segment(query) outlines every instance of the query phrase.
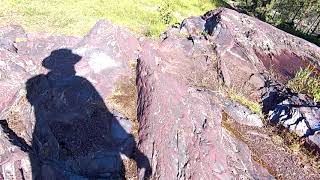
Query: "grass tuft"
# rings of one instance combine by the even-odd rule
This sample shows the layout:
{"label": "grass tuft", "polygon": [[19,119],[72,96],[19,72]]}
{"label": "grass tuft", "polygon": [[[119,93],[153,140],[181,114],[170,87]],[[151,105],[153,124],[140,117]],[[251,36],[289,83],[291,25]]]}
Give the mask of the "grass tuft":
{"label": "grass tuft", "polygon": [[320,76],[316,75],[316,72],[314,68],[308,67],[304,69],[300,69],[296,74],[295,77],[288,82],[287,86],[295,92],[299,93],[303,93],[308,95],[314,98],[314,101],[319,102],[320,102]]}
{"label": "grass tuft", "polygon": [[239,93],[237,93],[234,91],[229,91],[228,94],[231,100],[234,101],[235,101],[247,107],[253,112],[256,114],[261,115],[262,115],[262,109],[261,105],[257,102],[255,102],[249,99],[243,95]]}

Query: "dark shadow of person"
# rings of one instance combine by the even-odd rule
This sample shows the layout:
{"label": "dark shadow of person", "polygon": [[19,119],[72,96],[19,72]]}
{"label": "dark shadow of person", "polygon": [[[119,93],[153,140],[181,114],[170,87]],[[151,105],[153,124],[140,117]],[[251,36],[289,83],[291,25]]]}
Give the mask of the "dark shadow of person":
{"label": "dark shadow of person", "polygon": [[[137,149],[133,136],[126,131],[119,123],[117,118],[113,114],[109,112],[102,98],[92,84],[86,79],[76,75],[74,65],[81,60],[81,56],[75,54],[69,49],[59,49],[51,52],[51,55],[43,60],[42,65],[46,68],[50,70],[47,74],[40,74],[28,80],[26,84],[27,94],[27,99],[33,107],[36,119],[33,133],[32,150],[36,157],[30,156],[33,176],[33,179],[81,179],[85,178],[114,179],[124,179],[123,165],[120,155],[120,153],[136,160],[139,169],[145,170],[144,180],[148,178],[150,174],[150,165],[148,159]],[[131,154],[135,154],[134,158]]]}

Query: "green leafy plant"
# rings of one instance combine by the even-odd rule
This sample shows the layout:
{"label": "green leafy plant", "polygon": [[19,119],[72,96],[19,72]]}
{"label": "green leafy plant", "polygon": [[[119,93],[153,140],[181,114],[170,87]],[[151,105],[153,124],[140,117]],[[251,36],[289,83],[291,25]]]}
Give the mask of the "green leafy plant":
{"label": "green leafy plant", "polygon": [[295,77],[288,82],[287,86],[295,92],[299,93],[303,93],[308,95],[314,98],[314,101],[319,102],[320,102],[320,77],[315,73],[315,69],[310,67],[304,68],[306,69],[301,69],[296,73]]}

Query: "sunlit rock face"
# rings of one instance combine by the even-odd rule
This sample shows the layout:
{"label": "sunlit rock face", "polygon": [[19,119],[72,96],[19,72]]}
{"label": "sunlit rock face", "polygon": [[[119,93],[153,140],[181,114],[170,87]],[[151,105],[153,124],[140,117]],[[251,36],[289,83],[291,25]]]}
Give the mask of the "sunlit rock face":
{"label": "sunlit rock face", "polygon": [[[280,124],[314,144],[319,145],[319,105],[306,95],[295,94],[285,87],[286,81],[292,77],[298,69],[311,65],[319,70],[320,48],[306,41],[288,34],[256,19],[229,9],[221,8],[200,16],[187,18],[177,27],[171,27],[156,40],[136,36],[126,30],[106,21],[99,21],[85,37],[55,36],[34,33],[28,34],[19,26],[9,26],[0,28],[0,157],[0,179],[123,179],[128,166],[123,162],[131,158],[135,162],[134,169],[136,179],[145,179],[319,179],[319,170],[308,164],[303,164],[298,155],[289,152],[281,145],[273,142],[273,136],[265,127],[264,115],[271,123]],[[261,114],[255,114],[242,102],[233,102],[225,92],[242,93],[247,99],[261,104]]]}
{"label": "sunlit rock face", "polygon": [[[142,125],[140,131],[140,148],[151,161],[152,173],[152,177],[161,179],[165,179],[168,177],[182,179],[196,178],[194,179],[209,178],[226,179],[240,177],[273,179],[272,175],[262,166],[253,161],[251,152],[246,144],[234,137],[222,127],[223,115],[224,109],[219,102],[211,98],[217,94],[190,86],[186,80],[179,79],[188,72],[188,68],[194,68],[199,64],[205,69],[210,67],[204,58],[199,57],[196,61],[192,57],[192,52],[188,57],[188,49],[183,50],[183,48],[179,50],[169,46],[170,36],[165,43],[157,46],[158,48],[152,48],[148,42],[143,45],[145,50],[141,54],[141,58],[138,68],[138,86],[140,94],[138,100],[139,105],[138,112],[139,121]],[[166,54],[175,54],[177,51],[184,52],[185,56],[175,56],[167,57]],[[162,59],[157,66],[157,57]],[[203,69],[197,69],[199,72]],[[176,43],[180,41],[176,39]]]}
{"label": "sunlit rock face", "polygon": [[[290,92],[282,85],[273,88],[272,84],[276,84],[273,76],[277,76],[280,84],[293,77],[296,71],[310,64],[319,69],[320,48],[306,41],[288,34],[254,18],[236,12],[232,10],[221,8],[207,13],[200,17],[191,17],[184,20],[179,27],[172,27],[161,36],[161,41],[142,41],[138,68],[137,84],[139,93],[138,102],[138,115],[140,126],[140,148],[151,161],[152,177],[159,179],[164,179],[168,177],[182,179],[209,179],[213,177],[219,179],[247,178],[252,179],[268,179],[277,178],[279,173],[286,178],[319,178],[316,168],[310,168],[306,171],[294,166],[297,157],[271,145],[272,141],[267,132],[263,131],[263,121],[260,117],[241,105],[235,103],[220,95],[224,89],[231,90],[236,93],[245,94],[248,98],[262,103],[262,110],[265,115],[270,114],[270,118],[275,117],[280,110],[281,103],[293,102],[300,107],[287,106],[288,109],[301,112],[301,117],[306,117],[303,122],[312,124],[311,128],[304,127],[304,131],[311,129],[318,132],[319,118],[319,106],[308,97],[300,98]],[[291,128],[295,133],[302,128],[299,127]],[[315,142],[320,138],[307,137]],[[281,168],[283,163],[288,161],[285,168]],[[294,121],[295,117],[282,125]],[[260,161],[254,160],[257,156],[261,157]],[[232,119],[234,124],[225,123]],[[269,74],[272,66],[274,74]],[[227,130],[233,129],[231,136]]]}

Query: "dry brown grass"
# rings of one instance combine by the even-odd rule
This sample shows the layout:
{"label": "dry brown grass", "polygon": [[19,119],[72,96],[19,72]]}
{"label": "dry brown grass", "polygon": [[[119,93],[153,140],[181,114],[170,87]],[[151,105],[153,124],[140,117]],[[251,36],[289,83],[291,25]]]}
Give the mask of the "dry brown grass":
{"label": "dry brown grass", "polygon": [[[137,142],[138,136],[139,125],[137,119],[137,99],[136,76],[136,71],[137,61],[133,60],[128,62],[130,66],[132,71],[132,77],[123,77],[117,80],[117,82],[111,96],[107,98],[106,102],[107,101],[109,105],[120,113],[127,117],[132,123],[133,127],[132,128],[132,134]],[[123,161],[125,174],[125,179],[136,180],[137,178],[137,166],[136,162],[132,159],[128,159]]]}
{"label": "dry brown grass", "polygon": [[305,138],[302,138],[293,132],[291,132],[286,128],[280,125],[276,126],[271,125],[267,125],[266,127],[268,131],[272,134],[272,138],[275,143],[278,143],[286,145],[291,152],[292,153],[299,155],[299,156],[304,163],[309,163],[313,166],[319,169],[320,169],[320,152],[318,148],[314,145],[310,144],[310,142],[307,142]]}
{"label": "dry brown grass", "polygon": [[138,130],[137,113],[137,98],[136,77],[136,69],[137,61],[135,60],[131,60],[133,61],[129,61],[132,71],[132,76],[130,77],[123,77],[117,80],[111,96],[106,98],[106,100],[110,106],[125,116],[130,120],[133,122],[133,134],[136,139],[137,137]]}
{"label": "dry brown grass", "polygon": [[[312,175],[319,173],[319,157],[314,150],[307,147],[303,140],[296,135],[285,128],[276,126],[267,125],[263,128],[251,127],[239,124],[233,120],[223,111],[222,122],[222,126],[232,134],[236,138],[247,144],[252,154],[252,158],[262,166],[266,168],[269,172],[271,174],[278,179],[282,179],[290,177],[297,177],[289,172],[301,171],[301,176],[315,177]],[[305,171],[301,170],[301,167],[306,167]]]}

